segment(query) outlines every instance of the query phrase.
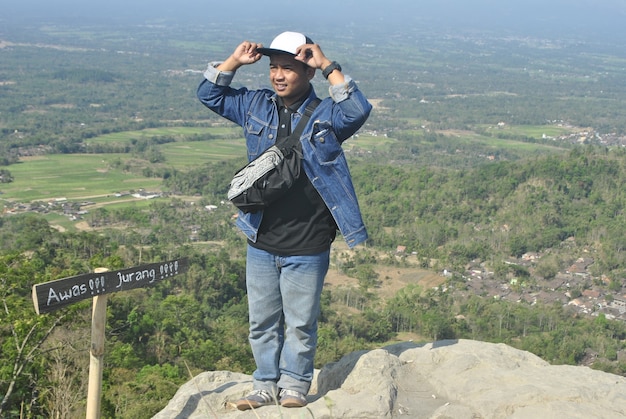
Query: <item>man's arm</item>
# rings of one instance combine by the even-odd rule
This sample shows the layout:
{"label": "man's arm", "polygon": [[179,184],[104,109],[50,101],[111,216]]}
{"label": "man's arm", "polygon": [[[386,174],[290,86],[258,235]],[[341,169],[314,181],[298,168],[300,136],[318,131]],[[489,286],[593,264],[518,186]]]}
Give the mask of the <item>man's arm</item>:
{"label": "man's arm", "polygon": [[237,69],[243,65],[252,64],[260,60],[262,55],[257,52],[257,48],[262,48],[261,44],[245,41],[238,45],[232,54],[224,62],[210,62],[204,74],[205,80],[202,81],[197,90],[197,97],[205,106],[227,119],[242,126],[245,117],[250,95],[245,89],[240,89],[241,94],[234,95],[226,94],[231,88],[229,87]]}
{"label": "man's arm", "polygon": [[255,63],[262,58],[262,54],[257,51],[258,48],[262,48],[263,44],[245,41],[238,45],[232,54],[216,68],[220,71],[229,71],[234,72],[243,65],[247,65]]}

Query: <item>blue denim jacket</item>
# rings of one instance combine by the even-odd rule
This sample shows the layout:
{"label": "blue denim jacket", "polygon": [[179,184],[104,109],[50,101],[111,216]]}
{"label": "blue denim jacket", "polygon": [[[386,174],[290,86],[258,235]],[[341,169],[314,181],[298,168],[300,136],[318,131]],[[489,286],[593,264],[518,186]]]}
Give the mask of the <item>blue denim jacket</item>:
{"label": "blue denim jacket", "polygon": [[[346,75],[346,83],[329,87],[330,97],[323,99],[312,115],[300,138],[303,152],[303,167],[306,174],[328,207],[348,245],[352,248],[368,238],[341,143],[353,135],[364,123],[368,117],[372,107],[351,78]],[[277,135],[279,119],[275,93],[270,89],[250,90],[246,88],[236,89],[229,87],[235,72],[222,72],[214,68],[220,63],[210,63],[204,74],[205,78],[197,89],[197,96],[204,105],[218,114],[243,127],[250,162],[274,143]],[[263,212],[247,213],[240,212],[236,224],[251,241],[255,243]],[[317,96],[312,88],[310,95],[293,115],[292,126],[297,124],[309,102]]]}

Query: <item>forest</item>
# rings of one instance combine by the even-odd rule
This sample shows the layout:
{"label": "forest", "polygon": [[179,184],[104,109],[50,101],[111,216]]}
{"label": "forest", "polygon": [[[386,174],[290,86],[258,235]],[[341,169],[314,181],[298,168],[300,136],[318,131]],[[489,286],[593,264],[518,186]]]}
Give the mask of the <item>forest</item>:
{"label": "forest", "polygon": [[[349,252],[337,238],[331,270],[349,281],[324,290],[316,368],[339,359],[344,354],[408,338],[424,341],[464,338],[503,343],[532,352],[555,364],[586,365],[615,374],[626,375],[626,324],[598,312],[585,316],[567,304],[547,301],[514,302],[468,291],[467,265],[481,263],[500,286],[517,287],[526,294],[537,291],[583,255],[594,258],[588,275],[566,291],[573,298],[592,288],[611,299],[623,297],[626,272],[626,152],[623,147],[626,133],[626,53],[618,43],[597,45],[570,39],[546,40],[499,37],[487,33],[437,37],[423,28],[403,28],[402,36],[422,47],[409,61],[390,36],[376,36],[380,29],[336,37],[317,37],[357,81],[376,107],[359,136],[346,142],[346,151],[370,237],[366,246]],[[189,272],[149,287],[112,294],[108,302],[103,400],[103,418],[148,418],[160,410],[182,384],[201,371],[222,370],[251,373],[255,366],[249,349],[244,261],[245,241],[232,224],[233,206],[223,201],[230,177],[244,160],[242,149],[217,152],[218,144],[240,140],[238,131],[201,108],[194,95],[207,59],[224,57],[238,40],[222,28],[135,27],[129,43],[128,28],[50,25],[12,28],[0,49],[0,193],[4,211],[0,219],[0,418],[83,417],[85,411],[91,308],[88,300],[42,316],[35,313],[31,297],[32,285],[106,268],[113,270],[185,257],[190,261]],[[59,210],[34,211],[50,207],[46,194],[25,202],[19,201],[34,157],[97,155],[109,169],[153,182],[164,196],[141,204],[95,205],[82,218],[88,229],[60,221]],[[439,287],[428,287],[415,280],[392,295],[383,292],[389,279],[379,273],[419,269],[443,276]],[[206,146],[198,164],[173,159],[167,145]],[[252,87],[265,85],[265,68],[243,69],[235,82]],[[509,263],[531,252],[543,255],[529,267]],[[376,39],[376,48],[351,48],[356,39]],[[259,37],[270,38],[274,28],[257,28]],[[318,76],[313,82],[319,95],[327,89]],[[155,128],[170,128],[177,133],[151,134]],[[85,183],[85,196],[101,186]]]}

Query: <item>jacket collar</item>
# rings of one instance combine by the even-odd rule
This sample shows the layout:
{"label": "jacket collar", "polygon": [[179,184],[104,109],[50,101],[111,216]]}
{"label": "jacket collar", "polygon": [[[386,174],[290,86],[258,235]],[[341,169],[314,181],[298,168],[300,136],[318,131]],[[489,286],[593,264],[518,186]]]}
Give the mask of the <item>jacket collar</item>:
{"label": "jacket collar", "polygon": [[[296,112],[303,115],[305,109],[309,102],[317,97],[314,90],[313,86],[310,84],[309,90],[297,101],[288,108],[291,113]],[[282,98],[274,93],[271,98],[274,103],[279,111],[284,106]]]}

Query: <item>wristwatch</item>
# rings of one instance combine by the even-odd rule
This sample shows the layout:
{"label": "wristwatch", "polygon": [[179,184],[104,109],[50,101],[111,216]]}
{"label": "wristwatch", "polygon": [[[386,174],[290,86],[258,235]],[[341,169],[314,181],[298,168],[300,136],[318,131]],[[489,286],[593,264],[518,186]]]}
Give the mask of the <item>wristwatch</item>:
{"label": "wristwatch", "polygon": [[329,75],[335,70],[343,71],[340,65],[335,61],[333,61],[333,62],[322,70],[322,74],[324,78],[328,79]]}

